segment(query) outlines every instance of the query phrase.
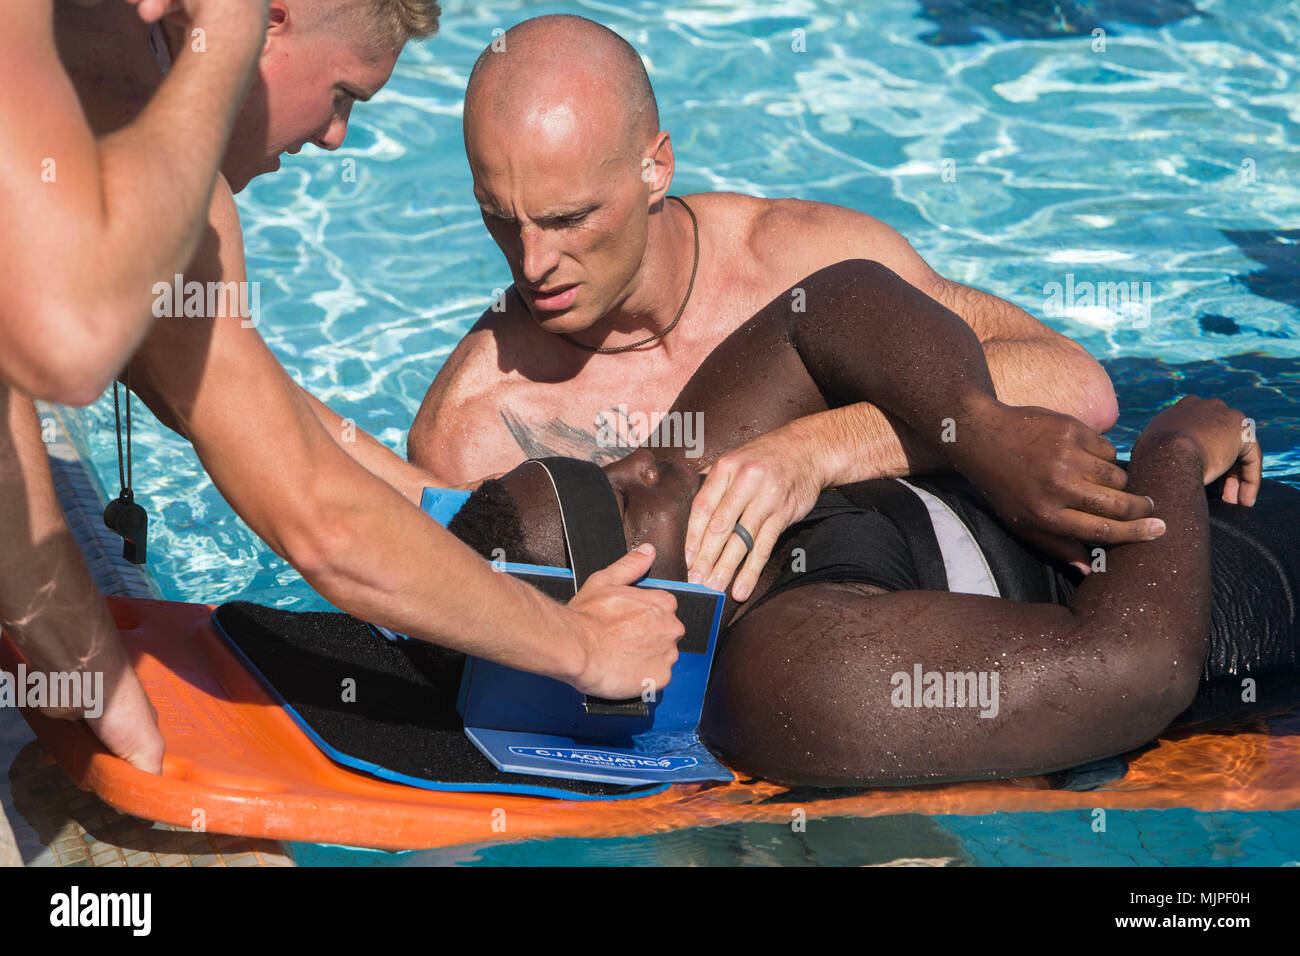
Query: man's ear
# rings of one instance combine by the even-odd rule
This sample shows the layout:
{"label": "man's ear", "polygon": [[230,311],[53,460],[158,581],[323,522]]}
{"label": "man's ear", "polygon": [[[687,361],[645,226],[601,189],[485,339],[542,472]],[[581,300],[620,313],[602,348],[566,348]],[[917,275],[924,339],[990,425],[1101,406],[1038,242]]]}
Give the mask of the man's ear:
{"label": "man's ear", "polygon": [[654,140],[650,149],[643,159],[641,172],[642,178],[649,186],[648,206],[653,207],[665,198],[671,186],[675,169],[675,163],[670,134],[666,131],[660,131]]}
{"label": "man's ear", "polygon": [[284,31],[290,25],[290,14],[288,6],[281,0],[272,0],[269,7],[268,24],[268,34]]}

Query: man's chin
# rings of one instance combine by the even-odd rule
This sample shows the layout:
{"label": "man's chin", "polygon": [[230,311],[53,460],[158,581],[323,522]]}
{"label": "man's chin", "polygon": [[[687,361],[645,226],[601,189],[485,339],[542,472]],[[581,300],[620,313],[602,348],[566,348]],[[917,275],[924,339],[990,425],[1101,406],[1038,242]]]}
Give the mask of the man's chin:
{"label": "man's chin", "polygon": [[249,163],[226,163],[223,167],[222,171],[232,191],[238,193],[245,189],[253,179],[266,174],[278,171],[280,167],[280,161],[278,156],[270,159],[263,158],[259,165],[255,166]]}
{"label": "man's chin", "polygon": [[230,188],[233,193],[237,194],[243,191],[247,186],[253,177],[253,175],[242,170],[237,170],[223,169],[223,173]]}
{"label": "man's chin", "polygon": [[587,315],[585,310],[574,307],[559,312],[538,309],[525,297],[525,305],[536,324],[543,330],[552,334],[576,335],[592,327],[598,319]]}

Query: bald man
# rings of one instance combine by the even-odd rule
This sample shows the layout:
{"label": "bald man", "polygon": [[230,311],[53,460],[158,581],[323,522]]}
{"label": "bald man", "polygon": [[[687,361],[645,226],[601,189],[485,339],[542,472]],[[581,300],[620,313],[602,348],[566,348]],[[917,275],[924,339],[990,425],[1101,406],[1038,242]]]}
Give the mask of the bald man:
{"label": "bald man", "polygon": [[[570,455],[607,463],[626,453],[614,436],[642,440],[711,350],[762,306],[825,265],[850,258],[874,258],[968,322],[984,347],[999,399],[1008,404],[1042,406],[1076,418],[1100,432],[1114,425],[1118,408],[1108,375],[1082,348],[1000,298],[946,279],[933,271],[897,231],[866,214],[827,204],[717,192],[670,198],[675,158],[640,57],[622,38],[590,20],[548,15],[517,24],[482,53],[470,77],[464,108],[465,146],[484,223],[506,258],[515,282],[502,299],[489,308],[445,363],[426,395],[409,435],[410,460],[449,485],[504,472],[531,456]],[[724,588],[745,556],[745,543],[730,530],[740,520],[757,541],[732,591],[739,600],[748,596],[781,530],[807,513],[824,486],[944,468],[905,427],[870,404],[830,409],[740,447],[718,461],[697,498],[686,543],[691,579]],[[1031,539],[1050,553],[1086,567],[1086,552],[1073,536],[1114,543],[1144,538],[1150,503],[1129,496],[1123,513],[1098,513],[1087,500],[1065,499]]]}

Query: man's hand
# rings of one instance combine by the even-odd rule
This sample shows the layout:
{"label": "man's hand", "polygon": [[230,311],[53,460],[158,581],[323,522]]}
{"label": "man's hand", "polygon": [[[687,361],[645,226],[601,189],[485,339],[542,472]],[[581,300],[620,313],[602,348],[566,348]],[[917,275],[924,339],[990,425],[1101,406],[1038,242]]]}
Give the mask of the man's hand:
{"label": "man's hand", "polygon": [[[737,601],[745,601],[752,592],[781,532],[810,513],[824,485],[819,455],[798,443],[787,427],[764,434],[723,455],[713,465],[692,504],[685,545],[689,581],[723,591],[739,568],[732,594]],[[745,542],[732,530],[738,521],[753,536],[754,546],[747,556]]]}
{"label": "man's hand", "polygon": [[568,681],[583,694],[617,700],[639,696],[649,686],[657,691],[667,685],[678,654],[677,643],[686,631],[676,615],[677,600],[667,591],[631,586],[647,573],[654,559],[654,547],[647,543],[630,552],[607,568],[591,575],[567,607],[586,660],[576,677]]}
{"label": "man's hand", "polygon": [[1257,499],[1262,479],[1262,452],[1255,435],[1254,423],[1239,410],[1228,406],[1219,399],[1202,399],[1190,394],[1164,410],[1152,420],[1139,438],[1134,451],[1155,436],[1174,434],[1184,436],[1195,443],[1204,466],[1203,481],[1207,486],[1221,476],[1226,476],[1221,498],[1226,503],[1253,506]]}
{"label": "man's hand", "polygon": [[82,696],[79,709],[41,708],[47,717],[78,720],[89,710],[91,728],[112,752],[149,772],[160,772],[164,745],[153,709],[120,641],[118,630],[102,595],[96,589],[76,541],[68,527],[56,495],[36,410],[31,400],[0,381],[0,525],[6,529],[5,547],[0,553],[0,624],[35,672],[90,675],[93,691],[102,692],[96,701]]}
{"label": "man's hand", "polygon": [[86,600],[37,615],[22,628],[11,628],[9,634],[28,661],[29,669],[45,673],[70,673],[102,675],[102,699],[96,702],[97,716],[88,715],[85,708],[45,707],[39,709],[45,717],[72,721],[82,719],[110,752],[146,772],[157,774],[161,771],[165,745],[158,728],[157,714],[122,647],[117,629],[102,596],[90,589]]}
{"label": "man's hand", "polygon": [[1164,523],[1151,515],[1155,507],[1148,497],[1126,493],[1127,473],[1115,464],[1116,450],[1108,440],[1074,418],[1044,408],[1008,406],[989,398],[957,421],[954,439],[946,448],[951,463],[984,494],[990,505],[1019,538],[1088,574],[1090,557],[1082,542],[1113,544],[1151,540],[1164,533]]}
{"label": "man's hand", "polygon": [[99,717],[86,717],[87,724],[108,750],[139,769],[156,774],[161,772],[164,753],[164,742],[157,725],[157,713],[135,674],[129,668],[119,673],[117,680],[106,674],[104,691],[106,699],[103,712]]}

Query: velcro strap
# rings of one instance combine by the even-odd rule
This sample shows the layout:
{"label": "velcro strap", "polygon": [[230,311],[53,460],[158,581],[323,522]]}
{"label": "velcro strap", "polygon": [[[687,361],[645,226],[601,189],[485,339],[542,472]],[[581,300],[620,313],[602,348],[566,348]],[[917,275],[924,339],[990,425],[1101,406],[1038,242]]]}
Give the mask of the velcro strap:
{"label": "velcro strap", "polygon": [[[575,595],[593,573],[609,566],[628,552],[616,496],[602,469],[593,462],[574,458],[548,457],[531,460],[547,471],[558,500],[566,545],[573,574]],[[618,701],[586,696],[583,706],[588,714],[597,715],[648,717],[648,705],[640,696]]]}

